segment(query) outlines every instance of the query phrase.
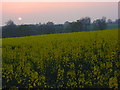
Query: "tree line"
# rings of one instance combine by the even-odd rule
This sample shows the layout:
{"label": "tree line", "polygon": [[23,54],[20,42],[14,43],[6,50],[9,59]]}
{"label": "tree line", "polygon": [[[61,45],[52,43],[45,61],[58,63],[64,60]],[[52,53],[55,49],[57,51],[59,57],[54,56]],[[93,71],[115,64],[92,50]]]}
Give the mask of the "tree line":
{"label": "tree line", "polygon": [[28,36],[35,35],[48,34],[61,33],[76,32],[84,31],[99,30],[103,30],[107,29],[108,24],[117,24],[119,20],[118,19],[114,22],[110,19],[109,18],[106,22],[106,17],[102,17],[101,19],[97,19],[92,22],[91,23],[91,18],[89,17],[84,17],[86,18],[82,18],[78,20],[71,22],[66,21],[64,24],[55,24],[52,22],[48,22],[44,24],[38,23],[40,24],[31,24],[17,25],[11,20],[10,19],[7,23],[6,21],[6,25],[2,27],[2,36],[3,38],[12,37],[17,37]]}

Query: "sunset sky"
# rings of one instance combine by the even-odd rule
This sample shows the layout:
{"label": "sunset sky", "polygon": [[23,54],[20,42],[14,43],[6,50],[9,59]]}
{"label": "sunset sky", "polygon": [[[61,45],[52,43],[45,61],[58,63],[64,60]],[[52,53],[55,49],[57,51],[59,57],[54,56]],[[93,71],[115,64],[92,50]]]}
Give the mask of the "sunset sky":
{"label": "sunset sky", "polygon": [[88,16],[92,18],[92,20],[99,18],[103,18],[101,17],[104,16],[113,20],[117,19],[118,17],[118,3],[116,2],[2,2],[2,23],[4,26],[5,22],[6,22],[11,19],[12,20],[17,24],[35,24],[41,22],[41,23],[45,23],[49,21],[51,21],[57,24],[61,23],[61,24],[65,22],[66,21],[74,21],[80,19],[80,18]]}
{"label": "sunset sky", "polygon": [[26,2],[24,1],[33,2],[37,2],[35,1],[40,2],[119,2],[119,0],[1,0],[7,2],[8,2],[12,1],[10,2],[17,2],[15,1],[20,2]]}

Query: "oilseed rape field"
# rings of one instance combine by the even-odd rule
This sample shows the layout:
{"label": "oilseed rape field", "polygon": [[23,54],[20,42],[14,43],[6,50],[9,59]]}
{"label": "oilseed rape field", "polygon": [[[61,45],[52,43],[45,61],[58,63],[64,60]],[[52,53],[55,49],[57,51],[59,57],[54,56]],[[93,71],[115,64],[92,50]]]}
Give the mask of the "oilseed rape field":
{"label": "oilseed rape field", "polygon": [[40,35],[23,37],[9,38],[3,38],[2,41],[2,88],[119,88],[120,86],[120,58],[119,51],[120,53],[118,38],[118,31],[117,29],[114,29],[110,30],[95,31],[85,32],[80,32],[68,33],[58,34]]}

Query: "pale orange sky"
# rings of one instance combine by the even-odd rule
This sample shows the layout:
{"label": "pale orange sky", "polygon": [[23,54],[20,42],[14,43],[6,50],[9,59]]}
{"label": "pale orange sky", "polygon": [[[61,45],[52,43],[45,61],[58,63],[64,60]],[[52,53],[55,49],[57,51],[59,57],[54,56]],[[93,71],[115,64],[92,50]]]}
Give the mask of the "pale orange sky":
{"label": "pale orange sky", "polygon": [[[33,23],[37,23],[41,22],[42,23],[46,23],[48,21],[53,21],[55,23],[64,23],[66,21],[73,21],[81,18],[84,17],[88,16],[92,18],[92,19],[101,18],[103,17],[101,16],[106,16],[108,18],[112,18],[110,19],[115,20],[118,16],[118,10],[117,3],[113,2],[102,2],[104,3],[98,2],[66,2],[53,2],[49,3],[41,2],[4,2],[2,3],[3,7],[2,9],[3,19],[3,24],[9,20],[11,19],[12,20],[17,24]],[[18,19],[20,16],[22,19],[20,22]]]}
{"label": "pale orange sky", "polygon": [[119,0],[4,0],[4,2],[17,2],[15,1],[20,2],[119,2]]}

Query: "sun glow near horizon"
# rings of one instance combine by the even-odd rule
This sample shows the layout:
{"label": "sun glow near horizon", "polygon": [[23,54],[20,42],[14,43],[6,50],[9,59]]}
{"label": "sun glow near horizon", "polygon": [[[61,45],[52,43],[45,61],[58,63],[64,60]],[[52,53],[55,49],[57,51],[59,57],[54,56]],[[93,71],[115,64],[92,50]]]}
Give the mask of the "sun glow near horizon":
{"label": "sun glow near horizon", "polygon": [[20,21],[23,19],[20,17],[17,19]]}

